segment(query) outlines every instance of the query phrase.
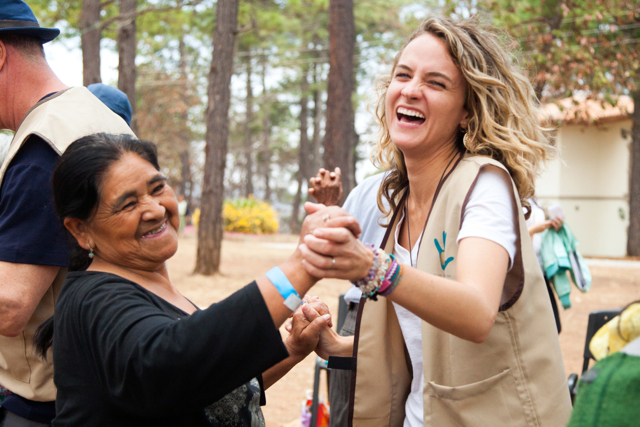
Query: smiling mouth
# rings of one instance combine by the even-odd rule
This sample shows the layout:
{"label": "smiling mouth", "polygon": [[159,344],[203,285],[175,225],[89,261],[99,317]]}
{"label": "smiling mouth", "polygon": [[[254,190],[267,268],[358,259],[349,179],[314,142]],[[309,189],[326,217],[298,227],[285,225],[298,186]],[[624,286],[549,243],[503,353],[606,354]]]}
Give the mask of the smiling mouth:
{"label": "smiling mouth", "polygon": [[399,107],[396,112],[398,121],[405,123],[410,123],[414,124],[419,125],[425,122],[425,116],[421,113],[417,111]]}
{"label": "smiling mouth", "polygon": [[142,237],[143,238],[151,237],[160,233],[166,229],[167,227],[168,222],[166,220],[162,225],[157,228],[152,230],[148,232],[143,234]]}

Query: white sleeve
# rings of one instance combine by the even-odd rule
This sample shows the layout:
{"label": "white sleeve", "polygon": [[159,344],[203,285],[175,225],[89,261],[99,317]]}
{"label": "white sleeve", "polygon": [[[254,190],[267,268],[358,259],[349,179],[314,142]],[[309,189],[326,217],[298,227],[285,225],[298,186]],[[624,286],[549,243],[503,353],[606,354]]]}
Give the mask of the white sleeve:
{"label": "white sleeve", "polygon": [[471,193],[463,214],[461,227],[456,243],[467,237],[480,237],[497,243],[507,251],[510,259],[509,270],[511,269],[516,250],[516,232],[513,214],[515,208],[512,196],[512,184],[510,178],[502,171],[494,167],[487,167],[480,172],[475,185]]}

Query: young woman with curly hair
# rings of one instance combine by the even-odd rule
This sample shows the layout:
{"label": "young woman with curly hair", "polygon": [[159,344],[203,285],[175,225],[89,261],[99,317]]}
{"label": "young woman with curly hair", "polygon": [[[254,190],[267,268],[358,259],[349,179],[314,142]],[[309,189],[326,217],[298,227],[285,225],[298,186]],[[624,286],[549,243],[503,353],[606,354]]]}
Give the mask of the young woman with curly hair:
{"label": "young woman with curly hair", "polygon": [[[380,249],[371,249],[341,230],[319,229],[301,246],[307,270],[316,277],[347,278],[369,266],[369,276],[355,282],[364,292],[359,309],[355,338],[338,336],[327,328],[317,350],[320,355],[355,356],[358,364],[352,378],[350,413],[354,426],[565,426],[571,407],[555,324],[549,299],[525,223],[526,200],[534,195],[534,179],[542,165],[555,154],[548,131],[540,122],[539,104],[527,79],[521,74],[512,54],[494,30],[482,26],[476,19],[461,21],[431,17],[411,37],[395,59],[391,76],[380,80],[376,115],[382,130],[373,154],[374,162],[387,170],[378,193],[378,203],[387,231]],[[360,224],[365,229],[378,224]]]}

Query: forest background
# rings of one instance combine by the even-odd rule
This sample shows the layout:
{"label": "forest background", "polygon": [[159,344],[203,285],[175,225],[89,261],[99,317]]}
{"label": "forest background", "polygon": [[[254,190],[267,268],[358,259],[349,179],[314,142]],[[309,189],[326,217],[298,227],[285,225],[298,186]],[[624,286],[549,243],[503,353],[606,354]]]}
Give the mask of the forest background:
{"label": "forest background", "polygon": [[[157,143],[163,170],[177,193],[184,195],[192,208],[202,207],[196,273],[211,274],[219,269],[222,234],[222,200],[251,196],[271,203],[280,213],[283,231],[299,231],[307,181],[321,167],[342,167],[345,195],[365,176],[376,171],[367,158],[368,144],[374,139],[377,126],[366,106],[374,99],[374,78],[390,71],[394,56],[422,19],[436,14],[464,19],[474,15],[501,29],[542,102],[553,102],[567,97],[588,98],[615,105],[620,95],[629,95],[640,106],[640,7],[635,0],[443,0],[425,1],[401,0],[133,0],[28,0],[42,26],[62,28],[58,43],[74,45],[73,40],[81,40],[84,85],[101,82],[101,55],[118,56],[118,81],[103,81],[126,92],[134,108],[133,128],[140,137]],[[640,255],[640,108],[635,108],[631,147],[629,255]]]}

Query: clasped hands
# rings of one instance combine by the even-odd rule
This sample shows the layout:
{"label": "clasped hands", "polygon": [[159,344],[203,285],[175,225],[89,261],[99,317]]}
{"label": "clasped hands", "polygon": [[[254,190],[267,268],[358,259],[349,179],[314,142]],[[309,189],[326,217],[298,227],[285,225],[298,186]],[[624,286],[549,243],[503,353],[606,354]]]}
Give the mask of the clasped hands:
{"label": "clasped hands", "polygon": [[[302,256],[302,262],[306,271],[315,278],[333,278],[349,280],[359,280],[368,274],[373,262],[373,252],[358,240],[361,230],[357,220],[346,211],[336,206],[327,207],[321,204],[305,203],[305,209],[308,214],[303,223],[298,250]],[[286,341],[287,348],[292,356],[304,357],[313,349],[321,357],[326,359],[331,355],[345,356],[345,349],[350,348],[342,343],[343,337],[339,336],[331,327],[331,321],[322,321],[330,314],[327,305],[316,297],[305,295],[303,304],[292,314],[290,322],[284,326],[290,334]]]}
{"label": "clasped hands", "polygon": [[307,203],[303,206],[308,214],[303,223],[298,248],[302,256],[302,262],[305,269],[310,275],[318,279],[327,278],[333,278],[349,280],[359,280],[367,275],[372,265],[373,259],[373,252],[358,240],[361,229],[356,219],[343,209],[336,206],[327,207],[321,204]]}

